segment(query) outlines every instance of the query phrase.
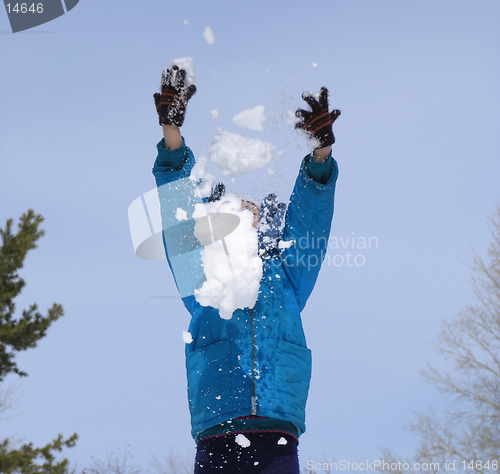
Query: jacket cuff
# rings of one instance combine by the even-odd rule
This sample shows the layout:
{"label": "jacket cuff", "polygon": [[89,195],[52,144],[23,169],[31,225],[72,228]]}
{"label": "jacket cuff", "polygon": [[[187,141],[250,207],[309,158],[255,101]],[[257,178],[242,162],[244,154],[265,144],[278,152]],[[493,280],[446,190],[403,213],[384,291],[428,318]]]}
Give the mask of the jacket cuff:
{"label": "jacket cuff", "polygon": [[337,179],[338,171],[337,163],[333,158],[331,151],[327,159],[319,163],[315,160],[312,153],[305,156],[302,165],[302,169],[305,175],[317,185],[329,187],[333,184],[334,185]]}
{"label": "jacket cuff", "polygon": [[184,138],[182,136],[182,144],[179,148],[170,150],[165,148],[165,144],[163,138],[157,145],[158,154],[155,163],[155,167],[168,167],[172,169],[177,171],[181,169],[184,165],[187,157],[187,148],[185,144]]}
{"label": "jacket cuff", "polygon": [[334,168],[333,163],[333,159],[331,151],[326,161],[321,162],[317,162],[314,158],[312,152],[309,156],[309,159],[305,165],[305,168],[310,178],[316,182],[323,185],[327,184]]}

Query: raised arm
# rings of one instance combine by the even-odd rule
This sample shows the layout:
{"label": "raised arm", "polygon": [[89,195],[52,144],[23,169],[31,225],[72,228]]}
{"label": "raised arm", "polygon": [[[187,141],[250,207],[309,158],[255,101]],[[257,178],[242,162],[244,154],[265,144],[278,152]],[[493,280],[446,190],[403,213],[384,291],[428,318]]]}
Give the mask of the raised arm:
{"label": "raised arm", "polygon": [[154,94],[155,103],[164,137],[157,145],[158,154],[153,169],[158,191],[162,221],[163,239],[167,258],[180,294],[183,298],[193,295],[194,290],[203,282],[204,276],[200,255],[200,246],[194,235],[194,220],[190,218],[193,213],[195,204],[201,203],[201,198],[197,198],[195,193],[196,185],[189,177],[195,162],[192,152],[185,144],[179,129],[183,125],[187,103],[197,89],[194,85],[186,86],[185,81],[186,72],[174,65],[162,74],[161,94]]}
{"label": "raised arm", "polygon": [[307,93],[302,96],[312,110],[297,109],[296,116],[301,120],[296,124],[296,128],[303,131],[309,140],[315,144],[314,152],[305,156],[290,199],[281,240],[294,243],[282,251],[282,260],[285,271],[294,288],[299,307],[303,308],[315,284],[322,263],[326,254],[334,207],[334,196],[338,170],[337,164],[331,155],[331,149],[335,139],[332,128],[333,123],[340,114],[339,110],[328,111],[328,90],[322,87],[318,99]]}

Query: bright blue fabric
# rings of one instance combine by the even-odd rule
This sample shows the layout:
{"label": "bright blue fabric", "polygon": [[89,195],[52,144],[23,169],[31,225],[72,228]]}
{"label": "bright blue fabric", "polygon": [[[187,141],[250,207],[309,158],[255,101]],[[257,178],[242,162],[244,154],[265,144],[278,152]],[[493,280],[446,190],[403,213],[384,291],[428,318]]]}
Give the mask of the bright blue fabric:
{"label": "bright blue fabric", "polygon": [[155,164],[156,167],[169,167],[175,170],[180,170],[185,162],[186,156],[186,148],[185,142],[183,137],[182,140],[182,144],[179,148],[170,150],[165,148],[164,139],[161,140],[157,145],[158,155]]}
{"label": "bright blue fabric", "polygon": [[307,166],[307,172],[310,178],[317,182],[321,184],[327,184],[333,170],[333,160],[331,151],[326,161],[320,162],[316,162],[314,158],[310,157]]}
{"label": "bright blue fabric", "polygon": [[[325,254],[333,215],[335,185],[338,173],[337,163],[330,157],[332,170],[326,183],[322,184],[312,179],[307,168],[312,155],[307,155],[304,159],[290,199],[281,238],[285,241],[293,240],[293,245],[281,250],[276,248],[263,258],[263,275],[257,301],[254,308],[237,309],[230,320],[222,320],[217,309],[200,305],[192,295],[181,298],[192,317],[189,329],[194,342],[186,345],[186,363],[188,383],[188,395],[193,437],[197,439],[204,430],[226,421],[252,414],[292,422],[297,426],[299,435],[305,431],[305,409],[311,373],[311,353],[307,347],[300,314],[314,286]],[[165,222],[174,213],[178,203],[163,199],[160,187],[188,177],[194,164],[194,155],[186,146],[184,167],[176,170],[171,166],[158,166],[158,159],[153,170],[159,190],[162,215]],[[168,243],[165,249],[178,286],[180,277],[172,266]]]}

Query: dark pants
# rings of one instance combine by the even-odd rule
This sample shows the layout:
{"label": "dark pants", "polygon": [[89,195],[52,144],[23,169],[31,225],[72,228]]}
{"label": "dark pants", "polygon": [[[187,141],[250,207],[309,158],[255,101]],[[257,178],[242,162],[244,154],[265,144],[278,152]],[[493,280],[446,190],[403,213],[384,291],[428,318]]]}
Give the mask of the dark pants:
{"label": "dark pants", "polygon": [[197,447],[194,474],[218,473],[227,474],[243,473],[262,474],[300,474],[298,458],[297,441],[291,436],[283,433],[263,432],[261,433],[246,433],[242,435],[232,434],[206,439],[199,442]]}

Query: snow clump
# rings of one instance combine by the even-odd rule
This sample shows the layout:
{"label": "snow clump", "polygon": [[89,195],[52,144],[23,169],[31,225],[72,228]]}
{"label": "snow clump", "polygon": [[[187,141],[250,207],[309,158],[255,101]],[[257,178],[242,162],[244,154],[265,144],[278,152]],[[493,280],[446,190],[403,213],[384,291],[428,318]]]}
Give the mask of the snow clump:
{"label": "snow clump", "polygon": [[277,444],[280,445],[285,445],[287,444],[287,440],[283,437],[282,437],[278,440]]}
{"label": "snow clump", "polygon": [[215,41],[214,36],[214,34],[212,29],[210,26],[206,26],[204,31],[203,35],[208,45],[213,45]]}
{"label": "snow clump", "polygon": [[279,241],[278,246],[280,249],[284,249],[289,248],[293,245],[295,241],[293,239],[288,241],[281,240]]}
{"label": "snow clump", "polygon": [[[258,242],[257,231],[253,226],[253,213],[247,209],[241,210],[241,199],[230,192],[217,201],[203,204],[196,204],[193,218],[202,218],[206,216],[210,216],[213,235],[220,233],[221,229],[214,229],[214,222],[221,222],[221,219],[216,219],[215,215],[219,214],[234,215],[239,218],[239,223],[235,229],[226,236],[224,231],[213,243],[204,246],[201,252],[202,263],[206,279],[201,287],[194,292],[195,299],[201,306],[209,306],[219,309],[220,318],[229,320],[236,309],[252,308],[256,302],[262,276],[262,261],[258,255]],[[223,222],[223,228],[228,223]],[[198,231],[195,227],[195,237]]]}
{"label": "snow clump", "polygon": [[183,341],[187,344],[189,344],[193,341],[191,333],[187,331],[183,331],[182,333],[182,337]]}
{"label": "snow clump", "polygon": [[274,158],[274,147],[271,143],[256,139],[248,138],[241,135],[225,131],[219,131],[213,137],[212,142],[208,144],[210,160],[224,170],[224,174],[234,178],[254,170],[263,168]]}
{"label": "snow clump", "polygon": [[242,434],[238,434],[235,439],[236,443],[238,443],[241,447],[245,448],[250,446],[251,444],[250,440],[247,438]]}
{"label": "snow clump", "polygon": [[265,106],[259,105],[253,108],[244,110],[232,118],[232,121],[235,125],[256,131],[264,131],[263,123],[266,119],[265,112]]}
{"label": "snow clump", "polygon": [[184,69],[186,72],[185,84],[188,86],[194,84],[196,78],[194,70],[194,61],[192,57],[184,57],[172,60],[164,70],[165,75],[167,69],[171,69],[175,65],[179,67],[179,69]]}
{"label": "snow clump", "polygon": [[216,109],[212,109],[210,112],[211,116],[213,119],[217,119],[219,116],[218,110]]}
{"label": "snow clump", "polygon": [[188,219],[186,211],[179,207],[176,212],[175,216],[178,221],[186,220]]}

